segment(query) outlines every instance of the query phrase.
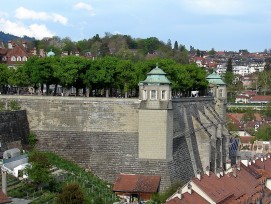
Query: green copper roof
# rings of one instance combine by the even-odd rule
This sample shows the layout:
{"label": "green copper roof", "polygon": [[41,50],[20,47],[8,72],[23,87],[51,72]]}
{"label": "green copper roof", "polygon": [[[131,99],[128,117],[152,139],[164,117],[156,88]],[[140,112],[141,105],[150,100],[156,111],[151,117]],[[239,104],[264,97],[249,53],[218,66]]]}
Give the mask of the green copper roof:
{"label": "green copper roof", "polygon": [[226,85],[226,84],[222,79],[220,75],[213,72],[213,73],[206,77],[206,79],[207,79],[209,83],[219,85]]}
{"label": "green copper roof", "polygon": [[139,82],[141,83],[146,84],[171,84],[171,82],[167,79],[166,74],[164,71],[157,66],[155,66],[157,67],[153,69],[147,74],[147,78],[143,81]]}
{"label": "green copper roof", "polygon": [[52,50],[52,49],[47,53],[47,57],[51,57],[55,56],[55,54]]}

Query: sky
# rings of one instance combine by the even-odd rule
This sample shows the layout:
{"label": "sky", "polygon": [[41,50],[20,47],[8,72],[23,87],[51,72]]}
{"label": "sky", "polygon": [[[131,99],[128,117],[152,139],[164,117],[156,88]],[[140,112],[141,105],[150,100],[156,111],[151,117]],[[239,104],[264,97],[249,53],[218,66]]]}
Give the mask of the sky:
{"label": "sky", "polygon": [[129,35],[133,38],[144,38],[155,37],[166,43],[170,38],[172,45],[176,41],[180,44],[185,45],[188,50],[192,46],[197,49],[204,50],[210,50],[213,48],[217,51],[238,51],[241,49],[246,49],[251,52],[261,52],[267,49],[271,49],[271,0],[81,0],[7,0],[0,8],[0,31],[19,36],[25,35],[39,39],[45,37],[58,36],[62,38],[68,37],[75,41],[91,38],[98,33],[102,38],[106,32],[113,34]]}

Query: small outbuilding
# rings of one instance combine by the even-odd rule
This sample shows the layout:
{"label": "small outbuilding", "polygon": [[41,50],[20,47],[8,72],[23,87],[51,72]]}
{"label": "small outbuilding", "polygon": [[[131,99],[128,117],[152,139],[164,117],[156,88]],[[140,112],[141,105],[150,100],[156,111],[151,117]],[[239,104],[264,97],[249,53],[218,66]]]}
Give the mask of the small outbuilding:
{"label": "small outbuilding", "polygon": [[116,179],[113,187],[113,191],[117,193],[121,198],[127,199],[126,201],[130,202],[139,201],[137,202],[149,200],[151,197],[153,193],[158,193],[159,189],[161,178],[160,176],[145,175],[127,174],[119,174]]}

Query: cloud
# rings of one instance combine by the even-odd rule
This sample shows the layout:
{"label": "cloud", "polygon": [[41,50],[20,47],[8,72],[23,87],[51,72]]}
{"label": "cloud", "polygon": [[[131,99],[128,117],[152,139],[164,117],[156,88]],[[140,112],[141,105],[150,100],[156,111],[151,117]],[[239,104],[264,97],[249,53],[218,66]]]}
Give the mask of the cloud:
{"label": "cloud", "polygon": [[54,33],[49,30],[45,25],[41,24],[32,24],[28,26],[25,26],[25,25],[2,18],[0,18],[0,30],[6,33],[9,33],[17,36],[21,36],[25,35],[30,37],[34,37],[37,39],[41,39],[45,37],[50,37],[54,36]]}
{"label": "cloud", "polygon": [[243,0],[238,0],[240,1],[234,0],[187,0],[183,0],[184,5],[194,12],[202,14],[217,15],[239,15],[244,13],[248,7],[247,6],[247,1]]}
{"label": "cloud", "polygon": [[6,12],[1,12],[0,10],[0,17],[8,17],[8,13]]}
{"label": "cloud", "polygon": [[76,9],[80,9],[87,10],[91,16],[92,16],[96,15],[92,6],[89,4],[81,2],[80,2],[74,5],[75,10]]}
{"label": "cloud", "polygon": [[38,20],[42,20],[44,21],[49,20],[66,25],[68,21],[69,20],[65,17],[60,15],[61,14],[57,14],[53,13],[51,14],[44,12],[38,12],[24,8],[25,7],[20,7],[15,10],[15,17],[18,19],[27,19]]}

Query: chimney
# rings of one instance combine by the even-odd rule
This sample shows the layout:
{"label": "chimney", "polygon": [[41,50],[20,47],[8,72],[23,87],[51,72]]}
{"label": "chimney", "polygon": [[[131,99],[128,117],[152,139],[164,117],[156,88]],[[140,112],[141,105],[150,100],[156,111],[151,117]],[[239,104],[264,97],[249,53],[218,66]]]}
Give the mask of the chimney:
{"label": "chimney", "polygon": [[220,178],[220,170],[221,169],[217,168],[216,173],[217,177]]}
{"label": "chimney", "polygon": [[227,170],[231,168],[231,162],[232,161],[228,160],[226,162],[226,170]]}
{"label": "chimney", "polygon": [[224,172],[223,168],[221,168],[220,175],[223,176],[224,176]]}
{"label": "chimney", "polygon": [[12,41],[8,41],[8,49],[12,49],[13,48]]}
{"label": "chimney", "polygon": [[241,162],[241,160],[237,160],[236,165],[237,170],[240,170]]}
{"label": "chimney", "polygon": [[197,170],[197,175],[195,176],[199,179],[197,180],[201,180],[201,171],[199,170]]}
{"label": "chimney", "polygon": [[0,44],[0,48],[5,48],[4,43],[2,41]]}
{"label": "chimney", "polygon": [[268,157],[264,156],[264,160],[267,160],[267,158]]}
{"label": "chimney", "polygon": [[262,163],[264,159],[262,158],[264,157],[261,157],[261,161]]}
{"label": "chimney", "polygon": [[270,154],[268,154],[267,157],[270,158]]}
{"label": "chimney", "polygon": [[191,183],[188,183],[187,189],[188,187],[188,193],[191,194],[192,194],[192,187]]}
{"label": "chimney", "polygon": [[7,179],[6,172],[2,170],[2,191],[6,196],[7,194]]}
{"label": "chimney", "polygon": [[251,159],[249,159],[248,164],[249,165],[251,165]]}
{"label": "chimney", "polygon": [[34,47],[32,51],[33,55],[37,55],[37,51],[35,47]]}
{"label": "chimney", "polygon": [[22,44],[24,48],[27,48],[27,44],[26,41],[23,41]]}
{"label": "chimney", "polygon": [[208,166],[206,166],[206,172],[205,172],[207,176],[210,176],[210,167]]}
{"label": "chimney", "polygon": [[236,177],[237,175],[237,171],[236,166],[233,166],[232,168],[233,176]]}
{"label": "chimney", "polygon": [[249,164],[249,161],[247,160],[241,160],[242,163],[246,166],[250,165]]}
{"label": "chimney", "polygon": [[180,189],[178,189],[177,193],[177,197],[180,199],[182,199],[182,190]]}

